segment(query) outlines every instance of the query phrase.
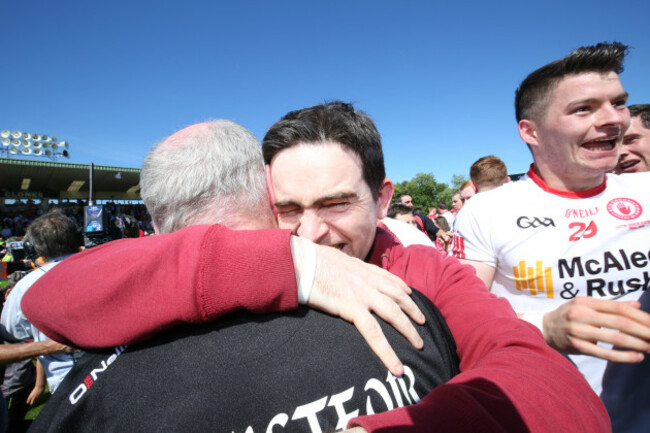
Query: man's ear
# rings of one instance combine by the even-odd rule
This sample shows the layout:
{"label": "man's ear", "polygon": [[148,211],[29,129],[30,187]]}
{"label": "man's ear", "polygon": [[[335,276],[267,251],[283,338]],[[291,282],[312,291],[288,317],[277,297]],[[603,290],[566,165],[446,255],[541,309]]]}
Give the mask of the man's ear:
{"label": "man's ear", "polygon": [[275,206],[275,199],[273,185],[272,186],[271,169],[270,164],[265,165],[266,183],[268,195],[269,196],[270,206],[273,212],[274,217],[277,219],[277,209]]}
{"label": "man's ear", "polygon": [[386,217],[388,208],[389,208],[393,196],[394,190],[394,184],[389,178],[385,178],[380,186],[377,207],[378,205],[378,219],[382,219]]}
{"label": "man's ear", "polygon": [[521,139],[529,145],[534,146],[538,145],[538,141],[537,126],[534,121],[527,119],[522,119],[518,124],[518,128]]}

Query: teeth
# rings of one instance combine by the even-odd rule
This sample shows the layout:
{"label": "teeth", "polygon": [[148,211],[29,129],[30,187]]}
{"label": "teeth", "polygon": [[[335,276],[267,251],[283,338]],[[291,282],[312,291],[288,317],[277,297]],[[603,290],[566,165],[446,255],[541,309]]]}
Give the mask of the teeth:
{"label": "teeth", "polygon": [[626,169],[632,166],[637,162],[635,161],[630,161],[621,164],[621,169]]}
{"label": "teeth", "polygon": [[610,145],[606,146],[590,146],[589,149],[592,150],[596,151],[607,150],[611,150],[612,148],[612,146]]}
{"label": "teeth", "polygon": [[590,150],[595,151],[604,151],[613,149],[615,146],[615,138],[608,137],[610,138],[606,138],[596,139],[585,143],[586,147]]}

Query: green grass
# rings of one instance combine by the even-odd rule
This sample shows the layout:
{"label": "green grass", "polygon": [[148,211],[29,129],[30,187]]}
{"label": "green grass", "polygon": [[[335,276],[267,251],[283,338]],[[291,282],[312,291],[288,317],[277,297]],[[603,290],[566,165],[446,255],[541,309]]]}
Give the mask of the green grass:
{"label": "green grass", "polygon": [[47,386],[44,394],[40,396],[38,400],[36,401],[34,406],[29,409],[25,416],[25,420],[34,420],[43,408],[45,404],[49,399],[51,395]]}

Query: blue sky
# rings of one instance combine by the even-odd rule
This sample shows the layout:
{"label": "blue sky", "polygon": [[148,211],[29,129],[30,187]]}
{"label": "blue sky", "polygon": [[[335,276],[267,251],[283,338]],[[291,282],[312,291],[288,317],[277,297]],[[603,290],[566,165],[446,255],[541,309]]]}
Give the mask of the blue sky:
{"label": "blue sky", "polygon": [[439,182],[450,182],[453,173],[467,176],[470,164],[480,157],[492,153],[503,159],[512,173],[526,171],[532,158],[517,133],[513,107],[514,90],[530,71],[580,46],[614,39],[632,46],[621,78],[632,103],[650,103],[650,1],[643,0],[623,2],[603,1],[488,2],[384,1],[175,1],[5,1],[0,3],[2,22],[0,84],[0,128],[53,135],[70,143],[70,161],[139,168],[150,146],[180,128],[209,118],[227,118],[245,125],[261,139],[269,126],[289,111],[334,99],[354,102],[374,119],[383,138],[387,175],[397,182],[410,179],[418,172],[433,173]]}

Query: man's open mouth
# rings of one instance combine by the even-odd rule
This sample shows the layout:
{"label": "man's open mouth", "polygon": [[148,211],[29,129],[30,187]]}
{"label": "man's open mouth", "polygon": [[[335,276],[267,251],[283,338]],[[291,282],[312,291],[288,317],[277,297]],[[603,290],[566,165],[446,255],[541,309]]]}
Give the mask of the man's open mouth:
{"label": "man's open mouth", "polygon": [[616,142],[619,137],[617,135],[612,137],[606,137],[589,141],[582,144],[582,146],[591,151],[608,151],[613,150],[616,146]]}
{"label": "man's open mouth", "polygon": [[619,164],[620,171],[626,171],[632,168],[638,164],[639,162],[639,160],[628,160],[630,161],[626,161]]}

